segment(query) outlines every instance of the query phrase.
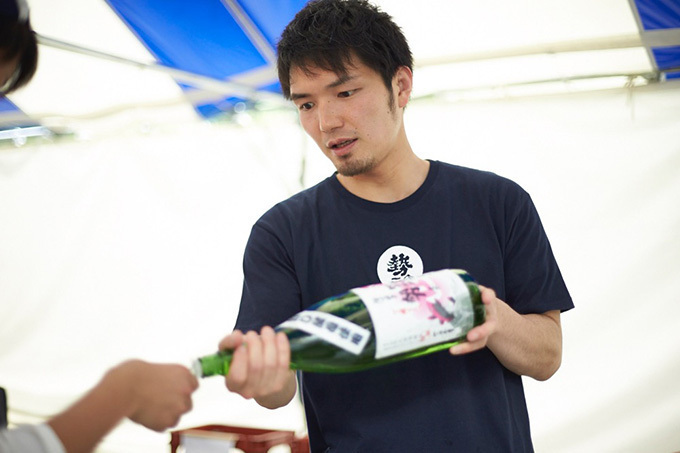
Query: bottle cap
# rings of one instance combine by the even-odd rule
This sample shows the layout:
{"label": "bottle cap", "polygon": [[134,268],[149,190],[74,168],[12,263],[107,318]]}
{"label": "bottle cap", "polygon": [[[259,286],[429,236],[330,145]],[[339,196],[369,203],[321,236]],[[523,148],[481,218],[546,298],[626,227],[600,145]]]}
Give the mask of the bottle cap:
{"label": "bottle cap", "polygon": [[191,369],[192,372],[195,377],[199,378],[203,377],[203,371],[200,359],[196,359],[192,362]]}

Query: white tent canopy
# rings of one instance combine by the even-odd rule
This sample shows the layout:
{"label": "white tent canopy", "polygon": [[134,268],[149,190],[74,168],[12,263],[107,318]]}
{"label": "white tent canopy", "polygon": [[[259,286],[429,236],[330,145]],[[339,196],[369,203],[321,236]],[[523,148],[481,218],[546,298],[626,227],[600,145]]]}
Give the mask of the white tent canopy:
{"label": "white tent canopy", "polygon": [[[163,107],[164,116],[156,120],[141,111],[140,116],[146,124],[201,120],[189,107],[235,95],[264,103],[262,108],[283,107],[282,98],[262,90],[243,92],[276,80],[273,57],[276,33],[270,31],[271,37],[249,33],[265,43],[248,50],[262,58],[262,64],[247,63],[241,68],[226,66],[220,78],[219,66],[211,72],[215,62],[236,59],[230,50],[229,35],[219,31],[203,36],[194,36],[195,30],[180,35],[172,22],[214,4],[226,11],[219,0],[202,0],[189,8],[162,8],[162,2],[148,0],[144,2],[71,0],[55,3],[48,0],[31,0],[32,21],[42,43],[40,69],[32,85],[9,98],[29,117],[56,132],[83,134],[96,133],[102,123],[100,119],[150,108]],[[650,44],[677,46],[680,42],[676,29],[644,30],[640,25],[635,3],[625,0],[540,2],[535,0],[458,2],[427,0],[414,11],[412,2],[404,0],[385,0],[377,3],[394,16],[409,38],[417,66],[414,98],[436,94],[457,98],[501,97],[541,92],[564,92],[644,84],[659,76],[657,65],[650,53]],[[173,55],[164,55],[163,40],[174,36],[188,43],[185,50],[173,48]],[[251,10],[284,8],[273,0],[257,2],[247,0],[242,3]],[[178,25],[201,27],[201,15],[197,13]],[[204,39],[225,39],[221,46],[205,51]],[[295,10],[282,9],[276,26],[281,27]],[[152,36],[144,17],[145,13],[153,18],[158,36]],[[201,49],[204,62],[184,55]],[[233,103],[227,101],[222,113],[233,114]],[[192,85],[192,90],[182,92],[177,82]],[[0,114],[0,126],[14,117]],[[667,0],[653,0],[663,5]]]}

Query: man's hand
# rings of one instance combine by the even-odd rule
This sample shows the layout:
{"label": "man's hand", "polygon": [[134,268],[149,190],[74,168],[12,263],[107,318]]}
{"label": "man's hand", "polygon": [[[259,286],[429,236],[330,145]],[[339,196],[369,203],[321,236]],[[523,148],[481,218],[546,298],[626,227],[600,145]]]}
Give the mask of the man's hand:
{"label": "man's hand", "polygon": [[503,301],[497,298],[495,292],[491,289],[480,286],[482,299],[486,310],[486,322],[470,330],[467,335],[467,342],[450,347],[450,353],[454,355],[466,354],[487,347],[505,367],[516,374],[530,376],[537,380],[547,380],[560,368],[562,352],[562,335],[559,309],[542,313],[520,314]]}
{"label": "man's hand", "polygon": [[500,301],[496,296],[495,291],[480,285],[481,297],[483,303],[486,311],[486,318],[484,323],[471,329],[466,336],[467,341],[451,347],[449,351],[454,355],[460,355],[469,353],[486,347],[490,336],[493,334],[497,327],[498,305]]}
{"label": "man's hand", "polygon": [[288,404],[294,396],[296,391],[295,373],[290,368],[290,347],[287,336],[282,333],[276,334],[272,327],[266,326],[261,329],[260,335],[253,330],[245,334],[237,330],[222,340],[219,345],[220,350],[225,349],[230,349],[234,351],[229,372],[226,377],[226,385],[228,389],[248,399],[253,398],[262,406],[273,409]]}

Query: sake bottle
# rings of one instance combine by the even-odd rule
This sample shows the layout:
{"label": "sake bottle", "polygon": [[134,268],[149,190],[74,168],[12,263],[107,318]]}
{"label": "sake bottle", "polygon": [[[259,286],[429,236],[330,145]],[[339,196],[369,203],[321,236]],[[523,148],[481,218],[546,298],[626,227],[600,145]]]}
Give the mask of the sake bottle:
{"label": "sake bottle", "polygon": [[[375,284],[352,289],[343,294],[327,298],[302,311],[275,327],[276,332],[284,332],[289,340],[291,351],[290,368],[308,372],[339,373],[358,371],[435,352],[465,341],[467,331],[485,321],[485,310],[478,285],[466,271],[455,269],[445,269],[426,273],[419,277],[383,284]],[[193,372],[200,377],[227,374],[233,351],[226,350],[194,360]]]}

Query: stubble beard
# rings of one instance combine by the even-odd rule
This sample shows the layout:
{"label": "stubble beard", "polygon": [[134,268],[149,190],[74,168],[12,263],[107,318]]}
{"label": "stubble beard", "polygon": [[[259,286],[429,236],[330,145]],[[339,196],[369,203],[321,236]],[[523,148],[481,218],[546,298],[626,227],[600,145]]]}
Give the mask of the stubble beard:
{"label": "stubble beard", "polygon": [[340,162],[336,163],[336,169],[339,174],[343,176],[350,177],[357,176],[371,171],[376,166],[375,158],[369,157],[361,159],[350,156],[344,158],[340,158]]}

